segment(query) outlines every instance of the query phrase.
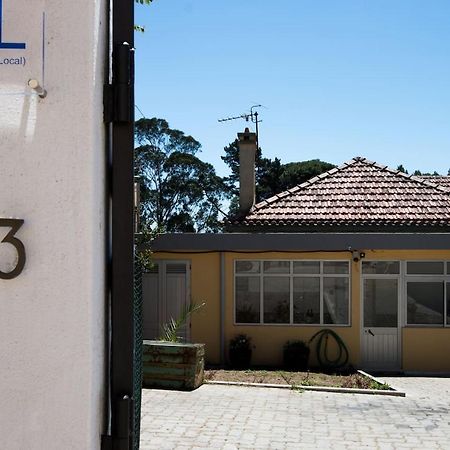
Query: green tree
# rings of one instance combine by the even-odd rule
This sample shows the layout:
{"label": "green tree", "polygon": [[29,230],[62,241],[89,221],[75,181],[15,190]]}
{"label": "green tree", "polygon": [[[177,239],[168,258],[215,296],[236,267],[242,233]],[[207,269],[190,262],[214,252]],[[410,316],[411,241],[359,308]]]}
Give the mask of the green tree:
{"label": "green tree", "polygon": [[415,170],[413,173],[413,175],[418,176],[440,176],[440,175],[437,171],[429,172],[422,172],[419,170]]}
{"label": "green tree", "polygon": [[[135,3],[142,5],[149,5],[151,4],[153,0],[135,0]],[[134,30],[136,31],[143,32],[145,31],[145,27],[141,25],[134,25]]]}
{"label": "green tree", "polygon": [[143,225],[153,229],[170,232],[193,232],[218,231],[220,227],[219,217],[220,205],[225,196],[227,191],[222,179],[216,174],[212,165],[199,159],[196,155],[201,150],[201,144],[191,136],[187,136],[181,131],[170,128],[167,120],[155,118],[136,121],[135,136],[138,145],[135,151],[136,174],[141,178],[141,214]]}
{"label": "green tree", "polygon": [[[433,171],[433,173],[427,172],[422,172],[419,170],[415,170],[413,173],[414,176],[440,176],[440,175],[437,171]],[[404,167],[403,165],[399,165],[396,169],[404,173],[408,174],[408,172]],[[450,168],[449,170],[449,175],[450,173]]]}
{"label": "green tree", "polygon": [[[262,157],[261,148],[258,148],[255,159],[256,200],[266,198],[276,187],[276,182],[281,174],[281,161],[276,157],[274,161]],[[239,148],[238,141],[237,139],[224,148],[225,155],[220,158],[227,164],[231,171],[231,174],[223,180],[228,184],[231,193],[237,196],[239,195]]]}
{"label": "green tree", "polygon": [[330,163],[322,161],[318,159],[289,163],[283,165],[283,173],[280,179],[279,190],[283,191],[305,182],[312,178],[337,166]]}

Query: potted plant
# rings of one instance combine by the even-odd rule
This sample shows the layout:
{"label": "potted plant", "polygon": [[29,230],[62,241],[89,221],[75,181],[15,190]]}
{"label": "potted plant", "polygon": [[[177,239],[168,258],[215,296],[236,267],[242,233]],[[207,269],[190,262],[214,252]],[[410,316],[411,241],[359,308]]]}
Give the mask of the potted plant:
{"label": "potted plant", "polygon": [[252,354],[251,339],[250,337],[244,334],[239,334],[230,340],[229,351],[229,361],[231,366],[237,368],[249,368]]}
{"label": "potted plant", "polygon": [[203,383],[204,369],[205,345],[181,342],[180,330],[186,324],[187,320],[191,314],[203,307],[206,303],[198,304],[193,303],[182,310],[180,315],[177,319],[171,318],[169,322],[162,327],[162,336],[157,340],[143,340],[143,387],[148,388],[161,388],[187,390],[192,390],[197,388]]}
{"label": "potted plant", "polygon": [[308,366],[308,361],[310,352],[310,348],[304,341],[300,340],[295,340],[293,341],[287,341],[283,348],[283,360],[285,368],[292,370],[306,370]]}

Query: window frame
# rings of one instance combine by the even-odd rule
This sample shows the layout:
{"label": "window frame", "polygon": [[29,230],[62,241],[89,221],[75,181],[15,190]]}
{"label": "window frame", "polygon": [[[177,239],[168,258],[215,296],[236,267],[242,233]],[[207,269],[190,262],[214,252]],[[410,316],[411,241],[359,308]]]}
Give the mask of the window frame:
{"label": "window frame", "polygon": [[[341,259],[252,259],[233,259],[233,324],[236,326],[254,326],[321,327],[351,327],[352,307],[352,265],[350,260]],[[294,277],[305,278],[319,278],[320,300],[320,323],[294,323],[294,289]],[[289,308],[289,323],[264,323],[264,277],[284,277],[289,278]],[[332,324],[324,323],[324,300],[323,296],[324,288],[323,278],[343,278],[348,280],[348,311],[347,322],[344,324]],[[237,298],[236,281],[237,277],[259,277],[260,295],[259,310],[259,322],[249,323],[241,322],[237,322],[236,317]],[[264,273],[264,262],[275,262],[273,261],[285,262],[289,262],[289,273]],[[319,273],[294,273],[294,262],[319,262]],[[254,262],[256,261],[260,262],[260,273],[237,273],[236,268],[238,262]],[[348,273],[324,273],[324,262],[343,262],[347,263]]]}
{"label": "window frame", "polygon": [[[405,269],[404,280],[404,303],[403,307],[404,321],[404,326],[410,328],[450,328],[450,322],[447,324],[447,286],[450,282],[450,274],[444,274],[440,275],[432,274],[419,274],[407,275]],[[434,324],[408,323],[408,313],[407,309],[408,303],[407,299],[408,285],[410,283],[431,282],[435,282],[443,283],[443,319],[441,324]]]}
{"label": "window frame", "polygon": [[[449,261],[443,260],[406,260],[404,264],[404,276],[407,277],[444,277],[448,275],[447,272],[447,262]],[[443,272],[441,273],[414,273],[408,273],[408,263],[442,263],[443,265]]]}
{"label": "window frame", "polygon": [[[447,323],[447,311],[448,311],[446,298],[448,289],[447,284],[450,284],[450,259],[414,259],[400,260],[392,258],[386,259],[381,259],[369,258],[361,261],[361,282],[366,278],[393,278],[398,277],[400,284],[400,293],[399,301],[401,310],[401,314],[399,324],[399,328],[450,328],[450,319]],[[443,301],[443,320],[442,324],[416,324],[408,323],[407,306],[407,286],[408,282],[444,282]],[[399,274],[362,274],[362,266],[363,262],[383,262],[388,261],[394,262],[397,261],[400,263]],[[423,263],[430,262],[441,262],[444,266],[444,274],[407,274],[407,265],[411,262]],[[361,283],[361,290],[363,285]]]}

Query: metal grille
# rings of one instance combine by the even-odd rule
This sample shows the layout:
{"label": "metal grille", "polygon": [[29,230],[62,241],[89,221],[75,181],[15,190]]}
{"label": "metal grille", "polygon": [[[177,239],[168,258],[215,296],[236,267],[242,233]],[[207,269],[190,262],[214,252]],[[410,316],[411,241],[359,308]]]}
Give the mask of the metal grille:
{"label": "metal grille", "polygon": [[143,330],[142,311],[143,307],[142,284],[142,268],[135,254],[134,275],[134,297],[133,301],[134,305],[134,378],[133,382],[134,386],[134,433],[133,450],[139,450],[140,425],[141,419],[141,400],[142,378],[142,350]]}

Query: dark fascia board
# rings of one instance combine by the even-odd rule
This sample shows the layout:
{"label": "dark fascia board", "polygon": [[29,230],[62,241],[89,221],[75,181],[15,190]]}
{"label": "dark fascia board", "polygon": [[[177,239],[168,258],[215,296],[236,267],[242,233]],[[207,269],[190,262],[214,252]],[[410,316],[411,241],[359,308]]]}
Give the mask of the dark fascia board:
{"label": "dark fascia board", "polygon": [[151,245],[152,251],[163,252],[253,252],[284,251],[288,252],[299,251],[339,251],[381,249],[390,250],[450,250],[450,233],[228,233],[208,234],[180,233],[178,234],[163,234],[158,236]]}

